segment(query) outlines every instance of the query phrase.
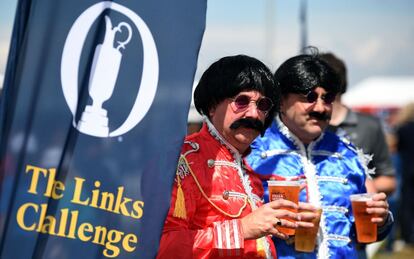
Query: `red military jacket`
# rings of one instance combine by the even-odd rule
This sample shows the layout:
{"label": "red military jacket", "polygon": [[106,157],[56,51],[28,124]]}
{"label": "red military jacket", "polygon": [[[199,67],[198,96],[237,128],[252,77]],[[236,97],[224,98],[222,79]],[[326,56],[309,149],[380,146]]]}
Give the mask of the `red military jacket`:
{"label": "red military jacket", "polygon": [[276,258],[275,248],[269,236],[254,240],[244,240],[242,227],[240,219],[262,204],[263,187],[261,181],[245,163],[242,155],[222,138],[208,120],[199,132],[187,137],[183,145],[173,188],[170,208],[165,223],[157,258]]}

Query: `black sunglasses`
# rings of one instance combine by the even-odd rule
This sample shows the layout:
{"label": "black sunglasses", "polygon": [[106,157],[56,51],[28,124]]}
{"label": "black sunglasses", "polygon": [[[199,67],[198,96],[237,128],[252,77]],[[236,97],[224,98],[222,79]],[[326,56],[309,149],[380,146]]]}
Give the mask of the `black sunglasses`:
{"label": "black sunglasses", "polygon": [[247,109],[250,103],[254,102],[256,105],[257,109],[264,113],[266,113],[270,111],[273,106],[273,103],[270,98],[266,97],[261,98],[256,101],[251,100],[250,96],[244,95],[240,95],[232,99],[235,106],[238,110],[242,110]]}
{"label": "black sunglasses", "polygon": [[[332,104],[335,99],[336,95],[335,93],[329,92],[321,96],[321,98],[324,102],[326,104]],[[314,91],[310,91],[306,94],[303,95],[306,97],[308,103],[312,103],[316,102],[319,97],[318,93],[317,93]]]}

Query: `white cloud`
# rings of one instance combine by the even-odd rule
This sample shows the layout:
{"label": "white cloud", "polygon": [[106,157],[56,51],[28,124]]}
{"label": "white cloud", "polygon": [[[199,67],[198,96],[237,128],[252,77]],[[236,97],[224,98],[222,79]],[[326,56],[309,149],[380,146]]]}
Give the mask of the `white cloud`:
{"label": "white cloud", "polygon": [[357,65],[366,67],[370,70],[374,71],[376,70],[383,73],[396,73],[396,66],[401,66],[404,64],[413,64],[413,54],[414,50],[412,44],[414,38],[411,34],[402,32],[388,31],[387,33],[372,35],[368,38],[363,39],[358,41],[358,44],[353,44],[349,46],[353,60]]}
{"label": "white cloud", "polygon": [[299,45],[298,41],[299,35],[296,30],[292,30],[292,28],[280,27],[275,27],[272,32],[267,32],[265,24],[240,26],[241,25],[227,24],[224,23],[219,25],[213,24],[207,26],[203,39],[202,45],[199,53],[198,68],[196,78],[212,63],[222,57],[231,55],[244,54],[252,56],[264,62],[273,72],[286,59],[297,54],[299,50]]}
{"label": "white cloud", "polygon": [[354,43],[353,48],[354,57],[356,61],[363,65],[367,65],[370,64],[375,65],[371,62],[375,59],[377,60],[376,64],[377,64],[379,63],[377,62],[382,60],[378,58],[384,48],[383,44],[382,46],[382,41],[378,38],[371,38],[365,41],[360,41],[356,46]]}
{"label": "white cloud", "polygon": [[248,26],[244,27],[236,26],[210,26],[205,32],[201,49],[201,55],[209,54],[208,59],[212,56],[219,56],[224,53],[230,54],[252,52],[263,52],[265,35],[264,30],[259,26]]}
{"label": "white cloud", "polygon": [[198,65],[196,79],[207,69],[207,67],[217,60],[225,56],[241,54],[249,55],[260,59],[265,56],[265,38],[266,36],[263,27],[259,26],[229,26],[223,25],[219,26],[213,25],[214,26],[207,26],[203,39],[199,55]]}

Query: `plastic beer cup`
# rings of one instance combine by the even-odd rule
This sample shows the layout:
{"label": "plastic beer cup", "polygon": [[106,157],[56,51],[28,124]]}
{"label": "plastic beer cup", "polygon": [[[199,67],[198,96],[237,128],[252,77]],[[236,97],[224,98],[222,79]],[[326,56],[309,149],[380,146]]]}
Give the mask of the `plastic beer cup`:
{"label": "plastic beer cup", "polygon": [[313,252],[315,248],[316,243],[316,239],[318,232],[319,228],[319,224],[322,212],[322,208],[318,208],[315,212],[317,213],[317,217],[311,221],[314,225],[315,226],[311,228],[307,228],[299,227],[296,229],[295,240],[295,249],[296,251],[307,252]]}
{"label": "plastic beer cup", "polygon": [[[269,197],[269,201],[273,201],[279,199],[285,199],[293,202],[298,204],[299,199],[300,185],[300,181],[287,181],[269,180],[268,183]],[[289,235],[295,235],[295,229],[280,226],[275,227],[282,233]],[[290,208],[286,208],[286,209],[294,212],[298,211]]]}
{"label": "plastic beer cup", "polygon": [[366,212],[367,207],[366,202],[372,199],[373,194],[369,193],[350,195],[352,206],[353,213],[355,220],[356,227],[357,237],[358,242],[363,243],[368,243],[375,242],[377,238],[377,224],[370,222],[373,215]]}

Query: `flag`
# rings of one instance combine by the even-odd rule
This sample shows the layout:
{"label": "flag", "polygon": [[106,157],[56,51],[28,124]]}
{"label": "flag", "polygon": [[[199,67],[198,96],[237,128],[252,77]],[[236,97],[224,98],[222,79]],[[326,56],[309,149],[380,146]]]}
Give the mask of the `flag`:
{"label": "flag", "polygon": [[48,1],[44,0],[20,0],[18,3],[0,107],[0,258],[152,258],[156,256],[163,225],[169,207],[171,190],[180,149],[186,132],[186,124],[198,54],[205,26],[206,12],[206,0],[171,0],[113,1],[74,0]]}

